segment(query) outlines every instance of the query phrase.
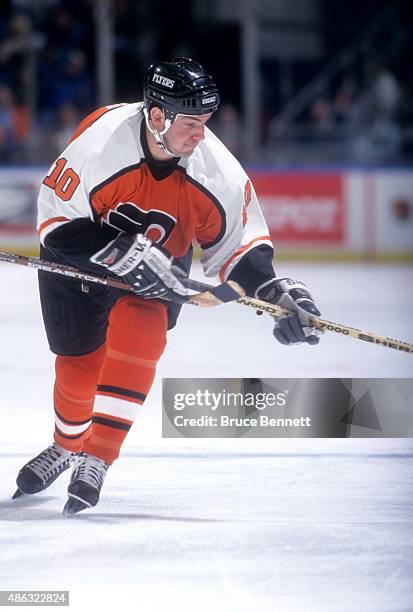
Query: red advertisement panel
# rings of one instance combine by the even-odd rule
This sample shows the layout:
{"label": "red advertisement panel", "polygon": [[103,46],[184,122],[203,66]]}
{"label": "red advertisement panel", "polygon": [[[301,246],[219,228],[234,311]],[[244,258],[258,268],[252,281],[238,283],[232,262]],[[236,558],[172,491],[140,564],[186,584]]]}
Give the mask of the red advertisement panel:
{"label": "red advertisement panel", "polygon": [[272,238],[277,241],[294,242],[326,242],[338,244],[344,243],[345,235],[346,211],[343,189],[343,178],[341,174],[325,173],[288,172],[282,173],[260,173],[251,173],[251,178],[258,196]]}

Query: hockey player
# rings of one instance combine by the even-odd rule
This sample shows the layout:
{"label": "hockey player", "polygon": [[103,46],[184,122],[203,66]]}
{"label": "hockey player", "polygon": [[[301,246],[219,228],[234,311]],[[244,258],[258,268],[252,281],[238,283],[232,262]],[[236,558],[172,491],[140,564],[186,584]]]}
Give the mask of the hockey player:
{"label": "hockey player", "polygon": [[187,57],[152,65],[146,73],[143,103],[109,105],[94,112],[80,124],[60,157],[53,163],[41,187],[38,200],[38,225],[42,259],[76,266],[86,271],[119,275],[136,289],[135,295],[97,285],[86,286],[75,279],[38,272],[42,312],[50,349],[56,354],[54,396],[55,424],[54,443],[19,470],[15,497],[44,490],[74,462],[64,514],[72,514],[97,504],[107,469],[118,456],[124,440],[151,387],[157,363],[165,347],[167,330],[175,325],[181,306],[189,297],[182,277],[189,274],[193,240],[200,244],[202,265],[206,275],[235,281],[250,295],[284,306],[297,313],[275,319],[274,335],[282,344],[318,343],[318,332],[309,325],[309,315],[320,315],[307,288],[292,279],[276,279],[272,264],[273,248],[252,184],[238,162],[205,125],[219,105],[219,92],[212,78],[201,65]]}

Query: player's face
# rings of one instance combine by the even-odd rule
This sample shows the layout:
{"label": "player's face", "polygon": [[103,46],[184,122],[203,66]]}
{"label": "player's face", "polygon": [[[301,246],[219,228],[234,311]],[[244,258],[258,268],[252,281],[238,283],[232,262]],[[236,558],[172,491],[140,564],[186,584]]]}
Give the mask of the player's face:
{"label": "player's face", "polygon": [[205,125],[213,113],[203,115],[184,115],[178,114],[171,126],[164,136],[166,145],[173,154],[179,157],[187,157],[191,155],[196,147],[205,137]]}

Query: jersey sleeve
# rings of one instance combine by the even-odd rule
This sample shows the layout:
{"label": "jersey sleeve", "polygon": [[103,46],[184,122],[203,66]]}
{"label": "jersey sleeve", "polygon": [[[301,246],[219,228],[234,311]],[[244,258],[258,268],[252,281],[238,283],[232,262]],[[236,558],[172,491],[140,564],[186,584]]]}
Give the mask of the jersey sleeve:
{"label": "jersey sleeve", "polygon": [[[74,134],[70,142],[62,154],[51,166],[41,186],[38,198],[38,212],[37,227],[41,243],[45,246],[45,240],[49,234],[66,224],[80,218],[85,218],[96,222],[102,212],[103,204],[97,197],[95,202],[93,196],[97,187],[103,185],[136,161],[136,142],[131,139],[125,120],[133,112],[137,112],[136,105],[114,105],[97,111],[84,120]],[[113,155],[113,149],[122,151],[122,155]]]}
{"label": "jersey sleeve", "polygon": [[[267,225],[261,211],[255,191],[248,176],[237,161],[217,138],[208,130],[206,146],[199,145],[201,160],[199,171],[195,165],[188,170],[193,172],[194,179],[200,182],[203,190],[209,193],[214,205],[209,208],[209,213],[197,229],[196,237],[201,247],[201,262],[206,276],[218,276],[222,282],[234,277],[234,274],[250,286],[253,281],[245,277],[251,275],[251,268],[258,265],[256,259],[262,259],[262,249],[256,248],[266,245],[265,251],[273,256],[273,248]],[[265,255],[265,277],[274,276],[271,264],[268,268],[269,257]],[[244,265],[240,266],[242,260],[244,260]]]}
{"label": "jersey sleeve", "polygon": [[93,215],[88,200],[89,187],[88,164],[90,160],[89,156],[75,157],[73,147],[69,146],[57,160],[51,166],[41,186],[38,198],[38,207],[37,228],[41,242],[44,246],[47,237],[50,233],[71,221],[80,218],[89,218],[93,221]]}

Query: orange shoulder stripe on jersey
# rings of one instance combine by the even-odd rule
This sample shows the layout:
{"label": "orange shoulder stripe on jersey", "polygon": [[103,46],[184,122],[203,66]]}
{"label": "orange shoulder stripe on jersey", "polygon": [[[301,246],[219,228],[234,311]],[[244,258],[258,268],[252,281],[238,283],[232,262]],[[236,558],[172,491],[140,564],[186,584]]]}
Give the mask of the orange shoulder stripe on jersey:
{"label": "orange shoulder stripe on jersey", "polygon": [[123,105],[124,104],[119,104],[109,107],[108,106],[102,107],[96,110],[83,119],[74,132],[69,140],[69,144],[73,142],[77,138],[89,127],[101,117],[108,112]]}
{"label": "orange shoulder stripe on jersey", "polygon": [[233,256],[223,265],[219,273],[219,277],[222,282],[226,281],[225,280],[224,275],[227,269],[231,263],[243,253],[249,249],[256,242],[264,240],[268,240],[271,241],[270,236],[264,235],[265,236],[260,236],[252,240],[246,245],[241,248],[235,252]]}
{"label": "orange shoulder stripe on jersey", "polygon": [[39,235],[40,235],[43,230],[51,224],[59,222],[70,221],[70,219],[62,216],[58,217],[56,217],[49,219],[41,224],[39,227],[37,231]]}

